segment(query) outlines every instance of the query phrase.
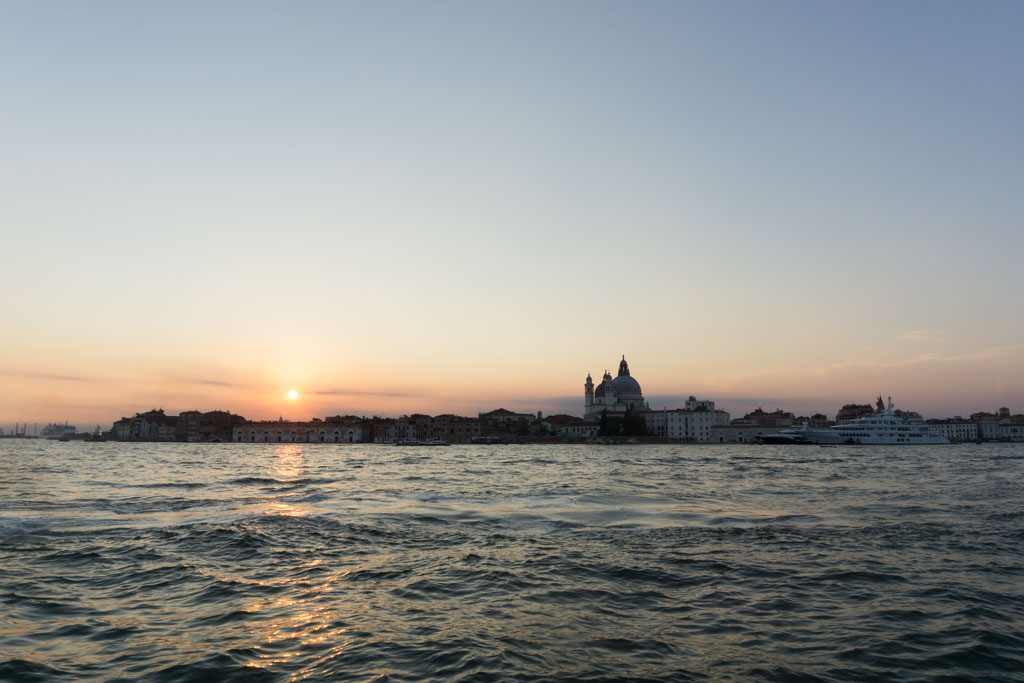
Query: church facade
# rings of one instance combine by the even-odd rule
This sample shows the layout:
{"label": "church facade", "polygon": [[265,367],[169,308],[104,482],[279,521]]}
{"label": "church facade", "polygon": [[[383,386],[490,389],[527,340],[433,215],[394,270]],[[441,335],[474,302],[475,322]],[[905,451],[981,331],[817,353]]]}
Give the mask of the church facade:
{"label": "church facade", "polygon": [[600,384],[595,385],[589,372],[585,382],[584,415],[585,420],[599,419],[605,410],[610,414],[620,414],[628,411],[649,411],[649,406],[644,399],[640,385],[630,374],[628,364],[623,355],[617,375],[614,379],[606,370]]}

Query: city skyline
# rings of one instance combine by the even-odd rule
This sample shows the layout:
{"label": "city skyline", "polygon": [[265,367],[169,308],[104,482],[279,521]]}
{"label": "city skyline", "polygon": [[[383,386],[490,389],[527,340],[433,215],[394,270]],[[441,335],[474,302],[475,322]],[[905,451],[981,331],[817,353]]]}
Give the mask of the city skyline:
{"label": "city skyline", "polygon": [[0,280],[0,422],[99,424],[142,410],[230,409],[251,418],[337,414],[469,413],[493,408],[579,412],[586,372],[598,375],[626,354],[654,409],[693,393],[740,415],[758,406],[812,413],[892,394],[897,405],[935,418],[1024,405],[1024,323],[1015,305],[1021,289],[1024,94],[1015,87],[1024,58],[1024,7],[1018,3],[643,3],[639,9],[609,2],[308,4],[192,3],[158,6],[103,2],[10,5],[0,23],[4,202],[0,206],[5,261]]}
{"label": "city skyline", "polygon": [[[160,408],[174,414],[190,410],[224,410],[254,420],[304,420],[332,415],[343,415],[395,417],[416,414],[439,415],[443,414],[474,415],[500,408],[529,413],[583,415],[583,396],[555,396],[488,400],[477,397],[458,399],[457,408],[448,410],[430,409],[436,402],[436,397],[407,394],[371,394],[388,399],[395,407],[389,410],[368,410],[343,406],[337,399],[339,391],[319,391],[310,395],[293,390],[281,390],[277,404],[282,410],[272,415],[239,409],[236,405],[205,403],[198,405],[181,405],[155,402],[151,405],[122,403],[118,414],[90,413],[98,419],[88,419],[78,426],[80,431],[93,422],[102,427],[121,417]],[[753,396],[731,396],[721,399],[701,394],[698,399],[715,401],[719,408],[736,417],[760,408],[769,411],[779,409],[799,415],[823,414],[831,418],[842,405],[854,403],[870,404],[886,392],[877,392],[870,395],[840,398],[832,405],[824,405],[827,400],[819,397]],[[964,406],[959,410],[947,413],[922,410],[919,406],[897,401],[897,407],[923,413],[925,418],[965,417],[976,412],[994,412],[1003,406]],[[694,394],[646,394],[650,410],[676,409],[685,404]],[[56,420],[18,420],[17,424],[39,427]],[[9,432],[15,422],[0,422],[0,427]],[[345,395],[359,402],[363,394],[353,392]],[[103,411],[109,407],[101,406],[94,410]],[[81,383],[82,378],[67,379]],[[230,390],[237,387],[226,386],[221,389]],[[201,383],[212,387],[216,383]]]}

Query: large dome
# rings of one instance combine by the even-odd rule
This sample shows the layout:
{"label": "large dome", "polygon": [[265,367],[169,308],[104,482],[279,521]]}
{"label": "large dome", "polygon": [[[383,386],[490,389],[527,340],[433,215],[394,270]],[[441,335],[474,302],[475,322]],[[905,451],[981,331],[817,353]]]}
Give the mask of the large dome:
{"label": "large dome", "polygon": [[616,397],[626,398],[632,395],[638,397],[642,397],[642,391],[638,382],[628,374],[624,374],[617,377],[613,380],[612,384]]}

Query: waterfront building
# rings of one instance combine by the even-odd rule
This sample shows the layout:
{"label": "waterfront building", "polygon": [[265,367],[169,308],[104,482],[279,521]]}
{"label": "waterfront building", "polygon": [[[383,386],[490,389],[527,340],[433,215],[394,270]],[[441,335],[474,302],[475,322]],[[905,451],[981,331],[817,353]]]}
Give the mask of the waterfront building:
{"label": "waterfront building", "polygon": [[176,440],[190,442],[220,442],[233,440],[233,431],[235,427],[240,426],[246,423],[246,419],[242,416],[219,410],[204,412],[194,410],[182,412],[177,418],[175,436]]}
{"label": "waterfront building", "polygon": [[[643,419],[647,435],[692,443],[709,443],[712,437],[710,430],[714,425],[729,424],[730,416],[726,411],[716,410],[714,401],[700,400],[691,395],[681,408],[652,410],[643,395],[641,385],[631,374],[628,363],[623,355],[620,362],[617,376],[613,379],[610,373],[604,372],[601,383],[596,385],[588,373],[584,386],[584,420],[599,427],[602,416],[621,419],[630,414]],[[575,435],[588,433],[591,428],[565,429],[572,424],[559,425],[556,433]]]}
{"label": "waterfront building", "polygon": [[1003,441],[1010,441],[1017,442],[1024,441],[1024,425],[1009,423],[1005,423],[999,425],[999,439]]}
{"label": "waterfront building", "polygon": [[128,441],[131,437],[131,418],[125,417],[113,423],[111,430],[111,433],[114,439],[120,441]]}
{"label": "waterfront building", "polygon": [[977,422],[978,436],[981,440],[990,441],[995,441],[1001,438],[1000,421],[984,419]]}
{"label": "waterfront building", "polygon": [[563,423],[552,431],[554,435],[566,438],[588,438],[600,436],[600,422],[580,421],[576,422]]}
{"label": "waterfront building", "polygon": [[789,427],[793,426],[795,419],[793,413],[777,409],[773,412],[767,412],[759,407],[742,418],[744,424],[754,424],[762,426],[777,427]]}
{"label": "waterfront building", "polygon": [[393,443],[413,441],[419,440],[420,436],[417,431],[415,422],[410,420],[406,415],[388,423],[388,430],[384,441],[387,443]]}
{"label": "waterfront building", "polygon": [[1020,414],[1013,415],[1008,407],[1003,407],[992,413],[982,411],[971,414],[970,418],[972,422],[977,424],[978,438],[985,441],[1018,441],[1024,432],[1020,429],[1024,426],[1024,415]]}
{"label": "waterfront building", "polygon": [[821,413],[815,413],[814,415],[806,416],[794,417],[793,422],[794,425],[802,425],[806,424],[809,427],[815,429],[825,429],[831,427],[834,423],[829,420],[827,416]]}
{"label": "waterfront building", "polygon": [[529,424],[534,421],[537,416],[531,413],[518,413],[502,408],[500,408],[489,412],[478,414],[478,419],[486,422],[489,426],[496,427],[500,427],[514,425],[525,419]]}
{"label": "waterfront building", "polygon": [[[846,424],[854,421],[862,417],[874,415],[878,409],[870,404],[846,404],[837,412],[836,419],[836,424]],[[879,396],[879,401],[881,405],[881,409],[884,410],[884,404],[881,404],[881,399]]]}
{"label": "waterfront building", "polygon": [[539,418],[539,424],[545,426],[550,434],[559,434],[561,429],[567,425],[578,424],[584,422],[582,418],[565,414],[557,414]]}
{"label": "waterfront building", "polygon": [[430,438],[434,440],[440,440],[452,443],[471,443],[474,438],[483,436],[483,424],[481,420],[452,414],[444,414],[433,417],[431,424]]}
{"label": "waterfront building", "polygon": [[166,415],[163,409],[157,409],[142,413],[137,413],[132,417],[124,417],[113,423],[109,435],[116,441],[226,441],[233,440],[233,428],[244,423],[246,418],[224,411],[212,411],[204,413],[199,411],[186,411],[178,415]]}
{"label": "waterfront building", "polygon": [[1003,407],[992,413],[982,411],[976,412],[971,414],[970,418],[972,422],[991,421],[997,422],[1012,418],[1010,409],[1007,407]]}
{"label": "waterfront building", "polygon": [[394,433],[390,426],[395,423],[395,418],[384,418],[374,417],[370,427],[370,434],[368,440],[377,443],[394,443],[393,438]]}
{"label": "waterfront building", "polygon": [[398,418],[386,418],[374,417],[372,421],[367,428],[366,440],[384,444],[390,444],[428,440],[433,439],[434,418],[424,414],[404,415]]}
{"label": "waterfront building", "polygon": [[938,419],[932,419],[927,421],[931,432],[935,435],[945,437],[952,443],[972,442],[978,440],[978,425],[959,417],[942,420]]}
{"label": "waterfront building", "polygon": [[617,415],[630,411],[642,411],[649,410],[649,406],[644,399],[640,385],[636,379],[631,376],[627,361],[623,355],[619,367],[617,377],[613,379],[608,371],[604,373],[601,384],[595,385],[589,372],[584,387],[584,418],[588,420],[598,419],[602,413]]}
{"label": "waterfront building", "polygon": [[358,443],[364,440],[364,428],[361,423],[330,423],[317,419],[307,422],[286,421],[280,419],[276,421],[255,421],[236,426],[233,430],[232,441],[243,443]]}
{"label": "waterfront building", "polygon": [[138,413],[129,420],[127,441],[174,441],[178,417],[166,415],[163,409],[155,409],[144,413]]}
{"label": "waterfront building", "polygon": [[714,401],[699,401],[691,395],[683,408],[640,412],[644,419],[648,435],[662,437],[677,441],[691,443],[712,443],[712,427],[729,424],[731,416],[725,411],[714,409]]}

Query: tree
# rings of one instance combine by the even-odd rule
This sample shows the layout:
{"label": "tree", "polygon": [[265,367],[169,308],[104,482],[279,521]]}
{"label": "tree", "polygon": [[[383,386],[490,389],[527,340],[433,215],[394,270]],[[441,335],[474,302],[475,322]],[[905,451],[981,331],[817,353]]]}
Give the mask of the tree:
{"label": "tree", "polygon": [[607,408],[601,412],[599,436],[618,436],[622,434],[623,421],[622,418],[615,417],[607,415]]}
{"label": "tree", "polygon": [[626,436],[645,436],[647,433],[646,422],[642,416],[635,414],[628,408],[622,420],[622,433]]}

